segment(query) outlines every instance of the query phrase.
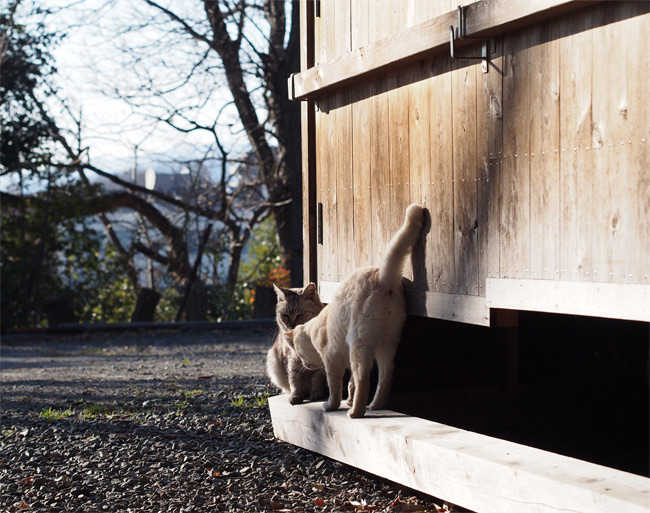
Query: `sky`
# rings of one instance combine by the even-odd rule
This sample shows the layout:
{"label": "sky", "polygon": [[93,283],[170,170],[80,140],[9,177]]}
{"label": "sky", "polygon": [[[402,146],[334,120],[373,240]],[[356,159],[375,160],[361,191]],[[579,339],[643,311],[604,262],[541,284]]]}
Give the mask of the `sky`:
{"label": "sky", "polygon": [[[204,45],[173,31],[165,16],[157,15],[140,0],[39,0],[38,6],[52,9],[46,20],[48,28],[68,33],[53,51],[58,71],[56,81],[58,98],[50,97],[49,105],[60,125],[76,132],[75,118],[82,121],[82,146],[88,147],[88,155],[92,163],[111,172],[129,170],[137,163],[137,169],[164,168],[160,160],[199,158],[205,155],[208,147],[214,144],[213,135],[202,130],[185,134],[153,119],[167,118],[173,109],[178,112],[173,122],[189,127],[178,114],[184,114],[202,124],[211,125],[218,116],[220,122],[219,139],[234,156],[240,154],[249,146],[231,102],[232,97],[225,85],[225,79],[218,71],[220,61]],[[195,26],[202,31],[202,3],[197,0],[167,0],[167,4],[189,19],[196,18]],[[32,6],[32,0],[23,0],[24,8]],[[182,168],[184,164],[176,163],[170,166]],[[66,109],[62,108],[61,98],[65,99]]]}

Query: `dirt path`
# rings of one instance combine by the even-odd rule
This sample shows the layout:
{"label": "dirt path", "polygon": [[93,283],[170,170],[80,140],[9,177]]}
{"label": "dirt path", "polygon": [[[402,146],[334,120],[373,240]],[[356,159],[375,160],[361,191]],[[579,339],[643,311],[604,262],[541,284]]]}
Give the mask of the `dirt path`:
{"label": "dirt path", "polygon": [[57,511],[164,512],[205,511],[442,511],[443,503],[274,439],[265,398],[276,392],[264,374],[265,354],[271,342],[269,329],[188,333],[168,332],[90,334],[71,337],[14,339],[1,345],[0,360],[2,433],[0,437],[0,512]]}

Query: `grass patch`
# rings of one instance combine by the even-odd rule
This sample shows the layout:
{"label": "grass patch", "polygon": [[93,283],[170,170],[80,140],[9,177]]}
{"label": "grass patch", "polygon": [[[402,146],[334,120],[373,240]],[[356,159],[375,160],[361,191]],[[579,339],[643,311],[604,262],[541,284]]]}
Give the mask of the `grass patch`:
{"label": "grass patch", "polygon": [[111,412],[111,409],[103,405],[89,405],[84,408],[82,414],[83,418],[94,418],[101,415],[105,415]]}
{"label": "grass patch", "polygon": [[62,409],[57,409],[50,407],[46,409],[43,409],[39,415],[39,417],[45,420],[50,421],[55,421],[64,419],[76,415],[76,411],[70,408]]}
{"label": "grass patch", "polygon": [[189,390],[179,389],[178,392],[184,396],[185,400],[188,400],[203,394],[203,390],[199,389],[195,389]]}
{"label": "grass patch", "polygon": [[265,393],[246,398],[241,394],[238,395],[231,398],[230,401],[231,406],[239,408],[240,407],[246,408],[259,407],[265,407],[268,403],[269,394],[265,392]]}

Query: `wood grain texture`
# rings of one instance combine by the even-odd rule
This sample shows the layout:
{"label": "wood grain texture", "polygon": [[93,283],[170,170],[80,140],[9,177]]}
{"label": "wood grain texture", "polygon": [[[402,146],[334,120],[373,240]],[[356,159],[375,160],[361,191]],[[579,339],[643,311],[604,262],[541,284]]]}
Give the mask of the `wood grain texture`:
{"label": "wood grain texture", "polygon": [[610,513],[615,510],[630,513],[648,513],[649,479],[585,462],[387,410],[369,413],[362,419],[349,419],[344,409],[326,413],[322,411],[320,402],[292,406],[285,395],[268,398],[275,437],[472,510],[488,513],[551,513],[559,510],[577,513]]}
{"label": "wood grain texture", "polygon": [[335,257],[337,261],[337,280],[342,280],[355,269],[354,229],[355,225],[353,188],[354,182],[353,171],[352,109],[350,103],[350,92],[347,88],[335,94],[337,103],[334,116],[335,128],[335,140],[332,150],[336,155],[336,185],[337,205],[336,209],[337,221],[337,241],[336,245],[337,251]]}
{"label": "wood grain texture", "polygon": [[[642,50],[648,32],[649,6],[639,2],[618,2],[597,5],[507,34],[490,42],[490,72],[483,75],[478,64],[461,61],[452,63],[446,54],[415,60],[406,68],[387,68],[391,72],[321,99],[316,117],[317,196],[325,208],[325,244],[319,248],[318,270],[323,281],[338,282],[359,265],[378,264],[388,241],[401,224],[406,206],[413,201],[425,204],[432,218],[426,241],[418,250],[417,272],[406,271],[416,290],[484,297],[486,279],[498,278],[647,283],[650,264],[650,194],[648,82],[649,53]],[[450,7],[446,1],[428,3],[417,0],[365,0],[350,4],[350,12],[341,14],[338,2],[322,20],[341,18],[353,28],[349,45],[366,47],[376,38],[400,34],[415,22],[419,8],[424,19]],[[336,55],[336,50],[325,48],[325,54]]]}
{"label": "wood grain texture", "polygon": [[[371,181],[372,249],[372,265],[378,265],[386,245],[392,236],[391,229],[390,184],[389,97],[390,85],[397,79],[393,77],[384,77],[375,81],[371,103],[372,116],[370,141],[371,145],[370,164]],[[391,26],[389,18],[386,14],[387,5],[386,1],[375,0],[375,4],[369,15],[369,31],[370,37],[379,37],[383,34],[390,34]]]}
{"label": "wood grain texture", "polygon": [[511,310],[523,310],[622,319],[626,320],[650,322],[650,285],[596,282],[578,282],[545,280],[488,279],[487,286],[486,303],[489,308],[501,308]]}
{"label": "wood grain texture", "polygon": [[[626,61],[628,92],[627,114],[628,120],[625,140],[633,142],[627,144],[628,152],[626,163],[626,195],[630,195],[628,214],[632,231],[631,239],[636,247],[627,253],[626,266],[629,270],[627,282],[650,284],[650,100],[650,87],[647,80],[650,75],[650,56],[647,49],[650,38],[650,3],[646,2],[644,15],[637,15],[624,22],[623,31],[631,37],[632,41],[626,45]],[[643,8],[643,2],[629,4],[629,9],[638,10]]]}
{"label": "wood grain texture", "polygon": [[529,124],[531,119],[530,76],[530,59],[529,30],[518,32],[504,39],[504,55],[505,61],[503,83],[503,158],[500,181],[502,203],[500,214],[500,273],[501,277],[527,278],[529,274],[529,261],[530,211],[529,207],[530,189],[530,164],[528,156],[530,149],[530,141]]}
{"label": "wood grain texture", "polygon": [[[592,143],[592,69],[593,31],[589,30],[592,25],[592,10],[567,17],[560,21],[561,38],[560,43],[561,60],[560,65],[560,139],[556,147],[547,149],[560,157],[560,206],[561,214],[559,279],[575,281],[582,279],[585,271],[592,271],[591,217],[590,213],[592,198],[591,174],[593,170],[593,159],[597,155]],[[567,147],[585,149],[589,147],[589,151],[566,151]]]}
{"label": "wood grain texture", "polygon": [[[389,156],[390,178],[389,186],[391,215],[385,221],[389,227],[390,237],[399,230],[404,221],[404,215],[410,201],[410,154],[409,135],[409,85],[400,85],[400,81],[395,74],[388,79],[391,89],[388,95],[389,105],[389,128],[388,132],[389,144]],[[412,279],[412,272],[409,264],[404,267],[404,275]]]}
{"label": "wood grain texture", "polygon": [[[607,24],[593,31],[593,45],[599,50],[592,53],[592,137],[596,154],[591,178],[592,186],[591,212],[593,269],[583,270],[582,280],[615,281],[625,281],[628,276],[625,253],[630,242],[630,220],[627,214],[627,199],[623,196],[625,175],[627,90],[626,83],[626,59],[621,57],[619,49],[623,47],[625,37],[619,24]],[[601,23],[612,16],[611,6],[602,5],[594,13],[595,20]],[[566,148],[567,151],[581,151],[577,148]],[[608,62],[604,67],[601,62]]]}
{"label": "wood grain texture", "polygon": [[[421,62],[411,70],[413,82],[408,90],[408,132],[410,181],[409,190],[411,203],[417,203],[428,209],[431,204],[430,192],[431,170],[430,99],[430,89],[433,83],[431,79],[432,63],[430,59]],[[412,260],[414,287],[420,290],[428,290],[430,286],[430,262],[428,262],[428,244],[424,237],[419,244],[414,248]]]}
{"label": "wood grain texture", "polygon": [[534,279],[557,279],[559,267],[560,211],[559,197],[560,177],[559,154],[554,151],[559,146],[560,132],[560,98],[559,67],[560,57],[557,24],[543,24],[529,28],[530,60],[530,98],[531,102],[529,127],[530,137],[529,150],[527,158],[530,163],[530,247],[529,278]]}
{"label": "wood grain texture", "polygon": [[491,43],[489,72],[478,75],[477,122],[477,154],[479,167],[478,188],[478,205],[479,271],[479,296],[485,296],[485,280],[489,277],[498,277],[500,266],[499,225],[501,202],[501,193],[499,184],[502,161],[503,130],[502,97],[502,76],[504,63],[502,38],[497,38]]}
{"label": "wood grain texture", "polygon": [[[371,133],[373,84],[367,82],[354,86],[351,90],[352,112],[352,151],[354,220],[355,224],[354,235],[354,260],[356,268],[371,265],[372,261],[372,239],[371,182]],[[369,12],[370,0],[359,0],[351,3],[353,28],[352,35],[352,47],[356,48],[367,44],[369,40]]]}
{"label": "wood grain texture", "polygon": [[[449,7],[450,11],[404,29],[408,20],[403,8],[409,5],[402,0],[376,0],[375,9],[370,11],[376,18],[374,22],[379,22],[381,17],[388,18],[394,16],[391,26],[403,28],[397,32],[371,31],[369,44],[333,58],[328,57],[327,62],[300,73],[295,77],[296,99],[302,99],[318,96],[368,75],[376,75],[388,67],[422,59],[435,52],[448,51],[449,43],[449,27],[457,25],[456,4]],[[583,8],[593,2],[570,0],[483,0],[469,5],[466,10],[468,35],[483,34],[492,36],[556,16],[560,14]],[[334,0],[322,0],[323,10]],[[332,26],[325,17],[323,23]],[[323,36],[327,45],[329,40]]]}
{"label": "wood grain texture", "polygon": [[432,67],[433,75],[429,89],[430,97],[431,170],[429,187],[431,226],[427,254],[430,264],[430,290],[450,293],[454,291],[455,275],[453,216],[453,165],[452,158],[453,144],[452,105],[450,100],[452,91],[451,66],[448,57],[439,56],[433,59]]}
{"label": "wood grain texture", "polygon": [[456,294],[478,295],[478,210],[477,183],[478,179],[476,122],[477,116],[477,64],[469,64],[465,61],[455,61],[452,67],[452,121],[453,133],[452,156],[453,176],[452,181],[454,204],[454,243],[455,271],[452,290]]}
{"label": "wood grain texture", "polygon": [[[316,214],[317,192],[316,167],[317,163],[316,148],[315,108],[313,100],[301,104],[301,145],[303,194],[302,198],[303,226],[303,283],[308,283],[317,280],[317,273]],[[301,46],[300,53],[301,67],[302,71],[314,65],[315,52],[314,31],[314,17],[313,4],[304,0],[300,1]]]}
{"label": "wood grain texture", "polygon": [[[418,287],[414,284],[408,282],[405,286],[405,293],[407,300],[407,314],[417,316],[434,318],[483,326],[489,326],[491,321],[488,308],[486,304],[485,297],[428,291]],[[322,302],[329,303],[340,286],[340,282],[319,281],[319,292]]]}

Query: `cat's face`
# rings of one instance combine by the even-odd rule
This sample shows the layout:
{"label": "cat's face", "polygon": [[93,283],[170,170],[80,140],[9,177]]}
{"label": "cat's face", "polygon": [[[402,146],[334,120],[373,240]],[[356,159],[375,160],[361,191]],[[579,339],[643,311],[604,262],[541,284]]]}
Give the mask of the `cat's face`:
{"label": "cat's face", "polygon": [[303,288],[299,288],[287,289],[274,285],[278,300],[276,308],[276,318],[279,326],[285,332],[293,329],[298,325],[303,324],[317,315],[323,307],[314,284],[312,283]]}
{"label": "cat's face", "polygon": [[323,368],[324,366],[321,356],[314,346],[306,330],[304,325],[298,325],[296,328],[285,333],[285,339],[288,344],[296,353],[300,359],[303,366],[309,370],[315,370]]}

